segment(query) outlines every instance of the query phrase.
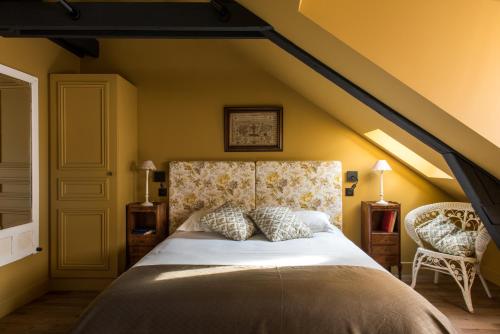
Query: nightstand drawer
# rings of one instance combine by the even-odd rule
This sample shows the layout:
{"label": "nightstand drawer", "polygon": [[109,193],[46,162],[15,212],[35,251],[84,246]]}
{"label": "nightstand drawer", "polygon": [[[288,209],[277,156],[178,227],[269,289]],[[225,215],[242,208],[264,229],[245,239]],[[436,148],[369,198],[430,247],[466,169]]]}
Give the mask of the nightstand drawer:
{"label": "nightstand drawer", "polygon": [[128,245],[133,247],[138,246],[154,246],[158,243],[157,239],[156,234],[143,235],[137,234],[132,234],[128,236]]}
{"label": "nightstand drawer", "polygon": [[371,236],[371,241],[372,245],[397,245],[399,242],[399,236],[398,234],[372,233]]}
{"label": "nightstand drawer", "polygon": [[398,245],[373,245],[371,249],[371,254],[374,255],[398,255],[399,253],[399,249]]}
{"label": "nightstand drawer", "polygon": [[383,266],[398,265],[399,265],[398,258],[398,256],[396,255],[373,255],[372,258],[378,263]]}

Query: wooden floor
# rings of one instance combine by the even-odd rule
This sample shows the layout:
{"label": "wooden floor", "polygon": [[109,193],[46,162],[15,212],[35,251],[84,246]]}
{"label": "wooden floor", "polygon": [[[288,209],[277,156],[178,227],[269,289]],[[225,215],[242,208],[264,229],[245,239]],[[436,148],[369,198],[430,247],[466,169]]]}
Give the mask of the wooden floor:
{"label": "wooden floor", "polygon": [[[417,285],[417,290],[446,315],[447,315],[460,333],[491,334],[500,332],[500,288],[490,283],[490,289],[494,298],[488,299],[478,279],[474,284],[473,293],[473,301],[476,313],[472,314],[465,311],[463,301],[459,289],[449,277],[442,276],[439,285],[434,285],[431,281],[432,276],[422,272]],[[54,334],[67,333],[85,307],[96,297],[97,293],[93,292],[52,292],[21,308],[0,320],[0,334]],[[409,277],[404,277],[405,281],[409,281]]]}

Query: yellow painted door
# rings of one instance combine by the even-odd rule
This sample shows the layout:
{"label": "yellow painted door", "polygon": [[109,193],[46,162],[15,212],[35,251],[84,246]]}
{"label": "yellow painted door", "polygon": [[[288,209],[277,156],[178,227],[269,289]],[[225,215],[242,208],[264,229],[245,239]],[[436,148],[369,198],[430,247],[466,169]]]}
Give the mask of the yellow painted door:
{"label": "yellow painted door", "polygon": [[67,75],[51,75],[51,155],[51,212],[51,276],[57,278],[108,278],[117,276],[116,233],[115,175],[116,127],[116,86],[112,75]]}

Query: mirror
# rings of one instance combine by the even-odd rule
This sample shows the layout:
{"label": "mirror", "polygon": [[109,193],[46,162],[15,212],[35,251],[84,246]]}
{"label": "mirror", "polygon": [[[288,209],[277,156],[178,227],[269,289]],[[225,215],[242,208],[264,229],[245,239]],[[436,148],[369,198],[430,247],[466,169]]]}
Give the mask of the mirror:
{"label": "mirror", "polygon": [[6,229],[31,222],[31,197],[32,193],[31,184],[31,89],[29,83],[0,74],[0,229]]}
{"label": "mirror", "polygon": [[38,245],[38,103],[38,83],[36,78],[0,64],[0,265],[11,262],[33,253]]}

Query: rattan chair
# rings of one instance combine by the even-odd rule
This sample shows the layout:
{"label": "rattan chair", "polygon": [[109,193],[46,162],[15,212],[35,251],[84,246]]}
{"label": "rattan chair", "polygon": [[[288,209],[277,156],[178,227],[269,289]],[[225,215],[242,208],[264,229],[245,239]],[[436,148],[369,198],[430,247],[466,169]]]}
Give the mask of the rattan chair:
{"label": "rattan chair", "polygon": [[[491,294],[488,288],[487,284],[480,271],[480,264],[484,253],[491,238],[477,215],[469,203],[451,202],[442,202],[423,206],[413,210],[406,215],[405,220],[405,227],[410,237],[419,245],[413,263],[411,288],[415,287],[419,269],[422,268],[435,271],[434,283],[438,284],[439,273],[444,273],[452,276],[461,289],[467,308],[473,314],[473,307],[471,297],[471,288],[476,274],[478,275],[489,298],[491,298]],[[475,243],[475,253],[473,257],[468,257],[456,256],[442,253],[434,249],[424,241],[421,240],[415,231],[417,227],[431,219],[436,217],[441,213],[448,217],[464,230],[476,230],[478,233]]]}

